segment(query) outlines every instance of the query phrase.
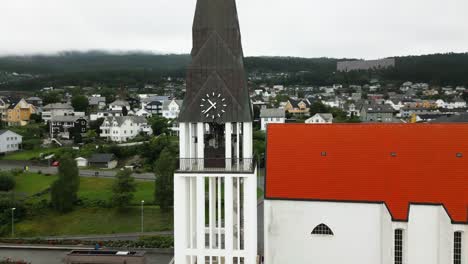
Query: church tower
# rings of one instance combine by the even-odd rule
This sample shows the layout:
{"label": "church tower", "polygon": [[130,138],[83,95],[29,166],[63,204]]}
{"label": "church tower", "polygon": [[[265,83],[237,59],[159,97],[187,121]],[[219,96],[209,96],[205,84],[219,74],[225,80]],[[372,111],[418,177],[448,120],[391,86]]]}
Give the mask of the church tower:
{"label": "church tower", "polygon": [[186,94],[179,118],[180,130],[180,165],[174,176],[174,212],[175,264],[199,264],[203,263],[216,264],[252,264],[256,263],[257,247],[257,195],[256,167],[253,159],[252,140],[252,113],[244,67],[244,62],[239,25],[235,0],[198,0],[193,27],[193,38],[192,61],[188,69]]}

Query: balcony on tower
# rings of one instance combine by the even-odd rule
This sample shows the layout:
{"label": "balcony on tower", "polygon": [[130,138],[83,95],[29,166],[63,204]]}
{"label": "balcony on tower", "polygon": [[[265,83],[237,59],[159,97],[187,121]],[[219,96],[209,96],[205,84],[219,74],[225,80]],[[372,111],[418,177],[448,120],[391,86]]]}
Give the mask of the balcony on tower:
{"label": "balcony on tower", "polygon": [[244,159],[234,158],[180,158],[179,161],[178,172],[222,172],[245,173],[250,173],[254,172],[255,168],[255,160],[250,158],[249,159],[243,158]]}

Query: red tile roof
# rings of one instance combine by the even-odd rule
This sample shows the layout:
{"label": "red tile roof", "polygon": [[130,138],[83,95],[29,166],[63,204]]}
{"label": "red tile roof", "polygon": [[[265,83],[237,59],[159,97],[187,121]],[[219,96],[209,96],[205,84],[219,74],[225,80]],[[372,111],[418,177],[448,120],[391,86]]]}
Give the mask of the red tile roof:
{"label": "red tile roof", "polygon": [[[395,221],[406,221],[408,216],[409,203],[440,204],[445,207],[453,222],[468,223],[468,124],[336,124],[332,125],[272,124],[268,127],[267,149],[266,199],[316,200],[355,202],[381,202],[385,203]],[[464,157],[456,157],[459,152]]]}

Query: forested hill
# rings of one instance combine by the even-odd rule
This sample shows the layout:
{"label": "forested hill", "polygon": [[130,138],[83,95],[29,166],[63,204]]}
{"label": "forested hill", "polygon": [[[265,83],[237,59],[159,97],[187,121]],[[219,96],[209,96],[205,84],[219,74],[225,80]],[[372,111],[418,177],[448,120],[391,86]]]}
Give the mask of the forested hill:
{"label": "forested hill", "polygon": [[16,56],[0,57],[0,71],[6,71],[22,73],[45,74],[57,74],[83,72],[118,71],[129,70],[134,71],[143,70],[166,71],[178,70],[185,67],[189,62],[191,58],[187,55],[163,55],[133,52],[134,53],[115,53],[96,51],[91,52],[65,52],[55,55]]}
{"label": "forested hill", "polygon": [[[0,57],[0,89],[16,89],[33,90],[41,87],[63,85],[88,85],[97,84],[110,86],[115,85],[139,85],[153,82],[162,76],[184,77],[190,60],[190,55],[162,55],[136,52],[130,53],[115,53],[97,51],[93,52],[66,52],[55,55],[17,56]],[[245,62],[248,73],[282,72],[291,73],[287,79],[275,80],[287,84],[323,85],[336,83],[351,84],[358,84],[365,83],[376,77],[384,81],[395,82],[413,81],[444,85],[468,85],[468,53],[449,53],[418,56],[396,57],[396,68],[390,70],[367,72],[336,73],[336,65],[338,61],[347,59],[318,58],[274,57],[246,57]],[[34,74],[34,78],[27,79],[13,80],[1,76],[2,73],[21,73]]]}

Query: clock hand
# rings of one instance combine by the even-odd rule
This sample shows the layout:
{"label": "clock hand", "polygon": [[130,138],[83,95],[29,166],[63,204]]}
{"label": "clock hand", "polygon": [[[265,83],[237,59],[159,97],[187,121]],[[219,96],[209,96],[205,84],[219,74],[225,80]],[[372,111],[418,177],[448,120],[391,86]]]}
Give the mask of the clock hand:
{"label": "clock hand", "polygon": [[208,113],[214,106],[212,104],[212,106],[205,110],[203,113],[204,114]]}
{"label": "clock hand", "polygon": [[208,101],[212,106],[213,107],[216,109],[216,103],[213,103],[209,98]]}

